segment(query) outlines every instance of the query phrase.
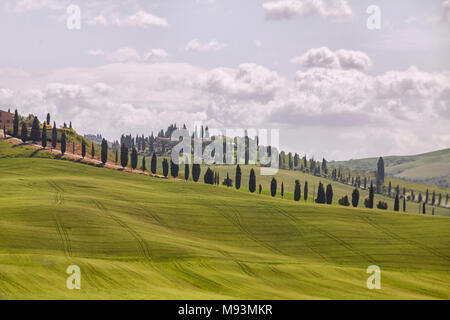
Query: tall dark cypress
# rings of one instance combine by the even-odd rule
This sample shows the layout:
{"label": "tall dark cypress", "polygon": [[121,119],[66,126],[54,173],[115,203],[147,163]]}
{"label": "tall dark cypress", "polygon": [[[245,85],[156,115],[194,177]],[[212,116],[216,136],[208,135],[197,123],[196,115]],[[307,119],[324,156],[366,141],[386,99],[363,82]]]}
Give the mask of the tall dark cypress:
{"label": "tall dark cypress", "polygon": [[189,165],[187,162],[185,165],[185,169],[184,174],[185,180],[188,180],[189,178],[189,169],[190,171],[189,166]]}
{"label": "tall dark cypress", "polygon": [[31,131],[30,135],[30,139],[34,142],[36,142],[40,140],[40,130],[39,121],[37,117],[35,115],[33,122]]}
{"label": "tall dark cypress", "polygon": [[324,185],[320,182],[319,181],[318,191],[317,195],[316,202],[317,203],[323,204],[326,203],[326,197],[325,192],[323,186]]}
{"label": "tall dark cypress", "polygon": [[394,211],[399,211],[399,196],[397,193],[395,198],[394,205]]}
{"label": "tall dark cypress", "polygon": [[277,188],[277,182],[275,178],[272,178],[271,183],[271,196],[274,197],[276,196]]}
{"label": "tall dark cypress", "polygon": [[132,170],[136,169],[138,161],[138,154],[135,146],[132,150],[131,157],[131,166]]}
{"label": "tall dark cypress", "polygon": [[295,183],[294,195],[294,199],[295,201],[299,201],[301,197],[301,188],[299,180],[296,180]]}
{"label": "tall dark cypress", "polygon": [[118,161],[118,151],[116,148],[115,153],[115,162],[117,165]]}
{"label": "tall dark cypress", "polygon": [[142,161],[142,168],[141,168],[144,173],[146,170],[146,161],[145,156],[144,154]]}
{"label": "tall dark cypress", "polygon": [[95,155],[95,148],[94,143],[92,143],[91,148],[91,158],[94,159]]}
{"label": "tall dark cypress", "polygon": [[384,161],[382,157],[380,157],[377,164],[376,184],[377,188],[377,193],[380,193],[383,185],[384,185],[385,172],[384,165]]}
{"label": "tall dark cypress", "polygon": [[108,144],[105,138],[102,139],[101,148],[101,160],[104,165],[107,161],[108,155]]}
{"label": "tall dark cypress", "polygon": [[54,122],[52,130],[52,148],[56,148],[57,144],[57,134],[56,123]]}
{"label": "tall dark cypress", "polygon": [[171,160],[170,166],[171,172],[171,176],[174,178],[178,177],[179,167],[180,166]]}
{"label": "tall dark cypress", "polygon": [[209,184],[213,185],[214,183],[214,172],[209,168],[207,168],[207,170],[204,176],[204,182],[205,184]]}
{"label": "tall dark cypress", "polygon": [[151,172],[154,174],[156,174],[157,168],[157,159],[156,152],[153,152],[152,158],[151,161]]}
{"label": "tall dark cypress", "polygon": [[124,143],[122,143],[121,146],[121,154],[120,158],[121,162],[121,165],[124,169],[127,166],[128,162],[128,148],[126,144]]}
{"label": "tall dark cypress", "polygon": [[27,126],[25,122],[22,123],[21,132],[21,140],[24,142],[26,142],[28,137],[28,131]]}
{"label": "tall dark cypress", "polygon": [[19,115],[17,110],[16,108],[14,117],[13,122],[13,135],[14,137],[18,137],[19,123]]}
{"label": "tall dark cypress", "polygon": [[328,184],[326,190],[326,203],[328,204],[332,204],[333,195],[333,191],[332,186],[331,184]]}
{"label": "tall dark cypress", "polygon": [[46,119],[47,124],[50,124],[51,120],[50,122],[50,113],[48,113]]}
{"label": "tall dark cypress", "polygon": [[406,197],[404,197],[403,200],[403,212],[406,212]]}
{"label": "tall dark cypress", "polygon": [[284,184],[282,181],[281,190],[281,197],[284,198]]}
{"label": "tall dark cypress", "polygon": [[86,153],[86,143],[84,139],[82,141],[81,151],[82,157],[84,160]]}
{"label": "tall dark cypress", "polygon": [[357,207],[358,205],[360,194],[359,195],[359,191],[356,187],[353,191],[352,196],[352,205],[353,207]]}
{"label": "tall dark cypress", "polygon": [[256,178],[254,169],[252,168],[250,172],[249,181],[249,190],[252,194],[253,193],[256,191]]}
{"label": "tall dark cypress", "polygon": [[426,214],[426,204],[424,201],[422,208],[422,213],[425,214]]}
{"label": "tall dark cypress", "polygon": [[166,177],[167,179],[169,168],[169,167],[167,159],[164,158],[163,161],[162,165],[163,167],[163,173],[164,177]]}
{"label": "tall dark cypress", "polygon": [[304,190],[304,200],[307,201],[308,197],[308,183],[309,182],[305,181]]}
{"label": "tall dark cypress", "polygon": [[198,179],[199,181],[201,171],[200,164],[198,164],[194,163],[192,167],[192,178],[194,182],[198,182]]}
{"label": "tall dark cypress", "polygon": [[259,185],[259,194],[263,193],[262,192],[262,187],[260,183]]}
{"label": "tall dark cypress", "polygon": [[41,140],[42,142],[42,147],[45,149],[47,145],[47,126],[45,122],[44,121],[43,127]]}
{"label": "tall dark cypress", "polygon": [[373,208],[374,204],[374,190],[373,183],[371,183],[369,190],[369,197],[368,204],[368,208]]}
{"label": "tall dark cypress", "polygon": [[64,130],[61,137],[61,154],[64,155],[66,151],[66,145],[67,141],[66,140],[66,135]]}
{"label": "tall dark cypress", "polygon": [[235,185],[236,189],[240,189],[241,181],[241,170],[239,164],[238,164],[236,168],[235,181]]}

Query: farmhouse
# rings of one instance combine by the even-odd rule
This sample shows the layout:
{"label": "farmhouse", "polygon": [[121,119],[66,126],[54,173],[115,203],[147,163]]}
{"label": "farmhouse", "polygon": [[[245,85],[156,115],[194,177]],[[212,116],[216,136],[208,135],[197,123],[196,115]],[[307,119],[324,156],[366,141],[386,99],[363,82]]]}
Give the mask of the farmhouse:
{"label": "farmhouse", "polygon": [[8,129],[13,127],[13,121],[14,115],[11,113],[4,111],[0,110],[0,127],[2,130],[4,126],[5,127]]}

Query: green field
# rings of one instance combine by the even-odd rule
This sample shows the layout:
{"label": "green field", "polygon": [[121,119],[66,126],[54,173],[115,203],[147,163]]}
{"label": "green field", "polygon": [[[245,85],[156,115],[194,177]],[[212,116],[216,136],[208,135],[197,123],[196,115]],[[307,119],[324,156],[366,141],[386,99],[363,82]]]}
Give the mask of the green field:
{"label": "green field", "polygon": [[[68,161],[40,158],[41,153],[19,147],[14,148],[4,147],[0,151],[0,299],[317,299],[449,299],[450,292],[450,218],[446,217],[324,205],[286,200],[200,183],[160,179],[89,166]],[[381,290],[369,290],[366,286],[366,267],[377,264],[381,269]],[[66,289],[67,267],[74,264],[81,268],[81,290]]]}

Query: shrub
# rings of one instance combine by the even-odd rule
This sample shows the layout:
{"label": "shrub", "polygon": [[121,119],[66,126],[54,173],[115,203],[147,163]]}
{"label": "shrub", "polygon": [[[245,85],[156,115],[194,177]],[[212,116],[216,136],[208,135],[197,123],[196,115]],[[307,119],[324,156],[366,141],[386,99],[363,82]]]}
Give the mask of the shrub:
{"label": "shrub", "polygon": [[347,195],[338,200],[338,203],[343,206],[348,206],[350,205],[349,200]]}
{"label": "shrub", "polygon": [[377,205],[378,210],[379,209],[386,210],[388,208],[388,204],[387,203],[383,201],[379,201]]}

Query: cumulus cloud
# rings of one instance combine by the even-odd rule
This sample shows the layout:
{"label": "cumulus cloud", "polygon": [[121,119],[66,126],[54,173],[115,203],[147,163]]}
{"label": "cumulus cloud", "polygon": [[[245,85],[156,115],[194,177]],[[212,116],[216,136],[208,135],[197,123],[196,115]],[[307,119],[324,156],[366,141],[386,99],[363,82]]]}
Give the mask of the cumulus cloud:
{"label": "cumulus cloud", "polygon": [[145,58],[145,60],[150,61],[160,61],[168,57],[168,53],[164,50],[163,49],[155,48],[156,49],[151,49],[150,51],[146,53]]}
{"label": "cumulus cloud", "polygon": [[210,93],[234,99],[253,100],[264,102],[273,99],[277,91],[282,85],[282,78],[276,73],[262,66],[251,63],[240,64],[237,69],[229,68],[217,68],[209,71],[200,76],[198,84],[202,89]]}
{"label": "cumulus cloud", "polygon": [[155,27],[168,27],[168,23],[166,19],[159,17],[147,12],[141,10],[133,14],[128,16],[124,19],[119,22],[120,24],[137,27],[145,29]]}
{"label": "cumulus cloud", "polygon": [[352,17],[353,11],[346,0],[333,0],[330,6],[329,1],[321,0],[280,0],[276,1],[272,1],[263,3],[263,7],[265,14],[267,20],[291,19],[297,17],[305,17],[317,15],[333,19],[331,21],[345,21]]}
{"label": "cumulus cloud", "polygon": [[366,53],[359,51],[346,50],[340,49],[342,50],[333,51],[326,47],[320,47],[311,49],[301,56],[294,57],[290,62],[297,64],[301,64],[308,68],[314,68],[347,69],[353,69],[365,71],[371,68],[372,62],[370,58]]}
{"label": "cumulus cloud", "polygon": [[211,52],[214,52],[219,51],[227,47],[227,45],[223,43],[221,43],[215,40],[212,40],[208,42],[203,43],[198,39],[194,39],[190,41],[186,44],[185,50],[188,51]]}
{"label": "cumulus cloud", "polygon": [[16,1],[9,1],[5,2],[5,7],[7,11],[19,13],[25,12],[36,11],[44,9],[55,10],[64,8],[64,4],[59,1],[53,0],[20,0]]}
{"label": "cumulus cloud", "polygon": [[122,47],[124,48],[120,48],[113,52],[106,52],[102,50],[98,49],[90,50],[88,52],[89,55],[96,57],[105,57],[108,61],[115,62],[124,62],[137,61],[141,60],[141,56],[140,54],[136,49],[127,47]]}
{"label": "cumulus cloud", "polygon": [[[370,75],[355,69],[329,68],[311,68],[296,72],[294,78],[288,79],[265,67],[251,63],[241,64],[234,68],[217,68],[206,70],[191,65],[171,63],[149,64],[130,62],[109,64],[100,67],[61,69],[46,73],[34,73],[16,69],[0,69],[0,105],[4,108],[19,106],[22,113],[34,113],[42,117],[50,111],[58,123],[72,121],[75,127],[82,132],[100,132],[110,139],[116,139],[123,132],[148,134],[172,122],[192,124],[196,121],[204,121],[219,127],[277,127],[281,129],[281,145],[294,151],[320,154],[330,158],[334,157],[343,158],[365,155],[385,154],[395,152],[413,153],[446,147],[450,144],[450,72],[425,72],[414,67],[404,70],[394,70],[378,75]],[[415,130],[411,128],[428,128],[425,130]],[[299,141],[298,136],[309,137]],[[328,130],[334,131],[331,138]]]}

